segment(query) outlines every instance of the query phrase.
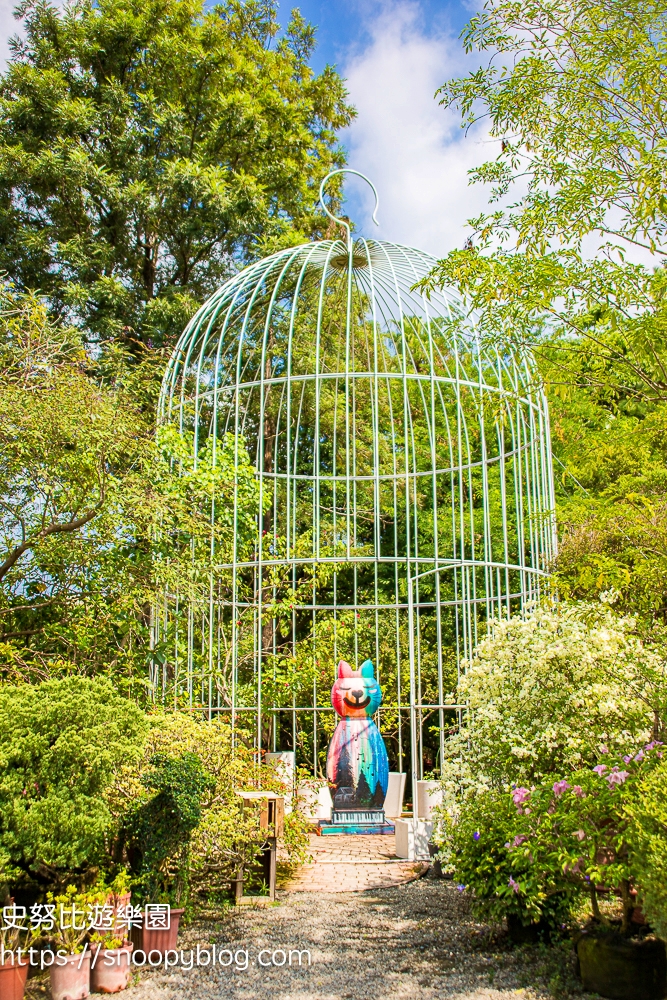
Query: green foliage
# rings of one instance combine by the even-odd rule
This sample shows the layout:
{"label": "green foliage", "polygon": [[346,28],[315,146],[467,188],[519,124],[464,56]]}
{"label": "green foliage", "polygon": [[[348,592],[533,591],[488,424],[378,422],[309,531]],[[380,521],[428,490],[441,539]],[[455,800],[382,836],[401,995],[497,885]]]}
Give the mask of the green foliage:
{"label": "green foliage", "polygon": [[41,676],[64,669],[62,662],[106,670],[130,654],[140,621],[150,572],[146,536],[148,527],[146,473],[153,452],[151,422],[144,411],[153,371],[140,383],[120,352],[105,359],[106,375],[86,356],[77,332],[50,323],[43,303],[34,296],[22,296],[4,288],[0,321],[0,587],[0,652],[6,677]]}
{"label": "green foliage", "polygon": [[664,921],[664,889],[660,879],[665,836],[659,820],[664,808],[662,744],[653,742],[616,758],[603,748],[596,767],[575,770],[554,781],[550,779],[530,788],[522,786],[484,792],[467,803],[457,823],[453,825],[450,841],[456,874],[474,894],[474,905],[481,914],[495,920],[517,915],[524,924],[542,921],[555,928],[572,915],[583,896],[589,896],[593,915],[598,921],[609,922],[600,910],[595,886],[601,886],[616,892],[623,902],[622,930],[628,933],[635,902],[631,890],[633,882],[649,905],[651,920]]}
{"label": "green foliage", "polygon": [[636,795],[625,809],[631,820],[628,835],[630,874],[637,888],[641,905],[651,925],[660,937],[667,938],[667,762],[663,761],[660,765],[649,771],[638,784]]}
{"label": "green foliage", "polygon": [[142,774],[141,780],[146,793],[143,801],[136,802],[125,819],[123,834],[133,870],[138,877],[134,883],[142,897],[149,901],[168,901],[177,904],[187,899],[188,883],[187,869],[190,839],[202,816],[201,802],[204,794],[214,786],[214,780],[205,772],[200,760],[194,753],[186,752],[177,758],[163,753],[156,754],[149,761],[149,769]]}
{"label": "green foliage", "polygon": [[172,342],[196,307],[261,243],[264,248],[297,242],[321,230],[327,219],[315,209],[320,178],[344,160],[334,132],[352,120],[342,81],[330,66],[315,76],[307,63],[313,49],[313,31],[295,11],[285,36],[278,42],[275,2],[227,0],[209,9],[202,0],[71,0],[63,9],[33,0],[21,4],[26,38],[16,46],[0,88],[0,262],[21,289],[40,288],[57,312],[75,317],[93,339],[119,337],[132,341]]}
{"label": "green foliage", "polygon": [[[566,364],[569,346],[575,355],[585,348],[593,382],[596,370],[613,383],[632,384],[638,396],[664,398],[665,383],[661,360],[665,330],[665,272],[627,263],[615,248],[638,245],[655,254],[656,265],[664,259],[667,209],[664,193],[665,165],[665,128],[660,109],[667,96],[665,65],[667,22],[663,5],[650,0],[581,3],[574,0],[538,0],[519,6],[507,0],[491,0],[464,31],[465,47],[495,54],[485,67],[442,87],[443,102],[459,107],[466,126],[482,114],[490,121],[491,136],[499,140],[498,156],[472,172],[472,180],[494,184],[492,197],[503,199],[520,182],[523,188],[514,204],[473,220],[473,248],[453,253],[439,264],[434,280],[459,280],[481,310],[488,331],[534,341],[540,330],[564,335],[559,348]],[[584,256],[584,239],[593,234],[605,250],[593,261]]]}
{"label": "green foliage", "polygon": [[[150,692],[148,667],[161,662],[162,650],[154,647],[149,660],[150,610],[157,587],[207,586],[212,561],[228,562],[235,536],[242,549],[252,545],[259,503],[254,472],[242,444],[237,455],[227,442],[213,455],[205,444],[194,462],[189,440],[169,425],[162,428],[157,447],[154,439],[153,408],[162,356],[146,351],[140,364],[125,351],[108,349],[95,363],[86,353],[77,332],[50,322],[44,304],[34,296],[22,296],[5,287],[0,316],[0,669],[7,679],[42,678],[71,671],[110,673],[118,684],[138,697]],[[235,488],[241,503],[236,526],[229,521],[229,502]],[[216,544],[212,552],[209,533],[213,510]]]}
{"label": "green foliage", "polygon": [[558,864],[539,862],[527,852],[513,849],[514,839],[517,835],[517,812],[511,796],[506,792],[487,790],[469,803],[452,829],[451,855],[456,877],[472,895],[475,912],[482,918],[498,922],[507,917],[516,919],[525,925],[541,923],[552,928],[558,928],[569,916],[575,903],[575,888],[567,883]]}
{"label": "green foliage", "polygon": [[[228,893],[231,880],[237,877],[240,867],[251,864],[265,841],[265,833],[260,830],[258,808],[245,812],[237,790],[252,790],[260,788],[285,794],[285,790],[274,768],[258,764],[246,733],[232,730],[228,722],[218,719],[207,722],[188,712],[155,715],[142,760],[119,773],[108,795],[109,806],[119,828],[129,824],[128,818],[134,815],[136,801],[147,802],[145,778],[155,772],[150,760],[198,760],[199,774],[206,776],[206,782],[199,799],[200,819],[189,835],[184,829],[181,840],[173,844],[161,865],[166,892],[189,891],[195,899]],[[297,859],[305,855],[308,841],[306,826],[296,817],[290,822],[285,841],[289,856]],[[115,854],[118,861],[123,860],[122,845],[116,845]]]}
{"label": "green foliage", "polygon": [[[226,434],[214,447],[212,438],[207,438],[196,453],[191,433],[180,431],[172,425],[163,425],[157,431],[157,442],[161,460],[155,470],[159,477],[155,484],[159,497],[159,511],[153,539],[156,579],[177,589],[180,583],[204,584],[207,594],[211,571],[220,576],[215,564],[228,562],[235,547],[239,561],[250,557],[256,542],[260,509],[260,487],[242,437],[236,446],[233,434]],[[234,519],[234,496],[238,497],[238,516]],[[271,500],[265,494],[263,500],[265,508]]]}
{"label": "green foliage", "polygon": [[85,947],[85,942],[89,935],[89,929],[85,922],[81,920],[80,914],[85,914],[88,907],[106,903],[106,894],[102,896],[96,891],[80,891],[75,884],[69,884],[59,893],[47,892],[47,901],[56,907],[55,913],[59,915],[62,911],[65,916],[65,920],[56,919],[52,934],[56,948],[63,949],[68,955],[81,953]]}
{"label": "green foliage", "polygon": [[556,385],[560,374],[543,361],[543,372],[552,381],[551,400],[552,430],[558,486],[558,516],[561,538],[556,570],[558,588],[564,597],[591,599],[603,591],[615,591],[618,608],[640,617],[644,629],[663,623],[667,604],[667,508],[665,501],[667,481],[667,455],[665,451],[667,408],[664,403],[644,404],[627,394],[612,393],[593,387]]}
{"label": "green foliage", "polygon": [[[628,933],[635,902],[630,892],[634,869],[637,887],[642,891],[645,872],[633,854],[632,845],[639,833],[633,814],[637,806],[641,809],[645,785],[652,782],[654,773],[660,773],[661,743],[652,742],[643,747],[631,747],[622,758],[602,753],[597,767],[574,771],[554,783],[546,782],[531,789],[517,788],[511,793],[516,809],[515,839],[509,848],[521,864],[529,863],[539,871],[543,869],[559,872],[560,882],[590,896],[593,916],[599,921],[607,922],[599,907],[594,886],[604,886],[615,891],[622,898],[623,910],[622,930]],[[520,879],[516,892],[524,892]]]}
{"label": "green foliage", "polygon": [[[659,828],[650,825],[651,807],[643,808],[644,782],[659,795],[650,775],[663,754],[655,738],[664,732],[667,689],[663,657],[657,649],[644,646],[631,619],[619,617],[606,604],[560,604],[553,607],[538,607],[525,616],[494,622],[491,634],[477,645],[458,695],[467,698],[470,709],[469,726],[448,740],[444,771],[445,807],[437,835],[441,853],[458,879],[472,890],[479,912],[495,920],[505,916],[556,927],[575,910],[582,895],[590,893],[594,916],[601,917],[591,885],[604,885],[622,894],[626,928],[633,905],[630,890],[633,881],[642,894],[644,883],[643,859],[659,852]],[[647,878],[657,865],[646,862]],[[638,808],[644,824],[631,818]]]}
{"label": "green foliage", "polygon": [[112,832],[113,818],[104,796],[120,768],[140,755],[147,728],[143,713],[115,692],[108,680],[73,677],[36,685],[0,686],[0,849],[7,854],[16,868],[52,879],[64,871],[83,870],[99,864],[104,858],[107,839]]}
{"label": "green foliage", "polygon": [[[588,600],[614,587],[625,610],[641,614],[645,627],[664,622],[667,594],[664,496],[667,468],[664,444],[667,356],[666,270],[665,125],[661,110],[667,98],[667,20],[663,5],[650,0],[581,3],[577,0],[534,0],[521,6],[508,0],[490,0],[464,31],[464,45],[485,54],[485,66],[442,87],[442,102],[460,109],[464,127],[484,118],[489,124],[498,155],[471,172],[471,181],[491,184],[491,209],[471,221],[472,234],[464,249],[451,252],[432,273],[427,285],[455,282],[477,310],[480,334],[498,345],[530,345],[550,399],[556,460],[558,519],[563,541],[556,569],[562,594]],[[643,264],[627,261],[627,250],[642,250]]]}

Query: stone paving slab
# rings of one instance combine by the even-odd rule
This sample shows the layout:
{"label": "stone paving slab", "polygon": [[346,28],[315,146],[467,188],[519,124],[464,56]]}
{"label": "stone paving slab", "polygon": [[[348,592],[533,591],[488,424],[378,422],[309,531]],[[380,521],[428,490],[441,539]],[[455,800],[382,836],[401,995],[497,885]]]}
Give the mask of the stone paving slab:
{"label": "stone paving slab", "polygon": [[300,867],[283,887],[287,893],[298,892],[334,893],[355,892],[401,885],[420,877],[428,868],[428,864],[395,858],[395,835],[343,835],[322,838],[315,834],[310,835],[310,851],[313,861]]}

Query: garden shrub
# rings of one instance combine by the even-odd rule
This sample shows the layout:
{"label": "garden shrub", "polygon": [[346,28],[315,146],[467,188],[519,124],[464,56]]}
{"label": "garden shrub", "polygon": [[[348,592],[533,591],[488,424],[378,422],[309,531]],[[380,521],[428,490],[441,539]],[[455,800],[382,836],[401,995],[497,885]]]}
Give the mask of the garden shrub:
{"label": "garden shrub", "polygon": [[601,923],[609,922],[600,910],[595,887],[604,887],[620,898],[622,909],[621,930],[630,933],[635,900],[631,891],[634,882],[656,929],[665,928],[665,849],[667,838],[661,823],[665,816],[664,773],[661,743],[652,742],[616,758],[605,753],[598,764],[531,787],[516,786],[506,791],[489,790],[466,803],[454,828],[453,847],[457,874],[473,892],[474,905],[480,913],[492,919],[520,916],[524,923],[542,921],[557,927],[587,895],[591,905],[591,916]]}
{"label": "garden shrub", "polygon": [[638,889],[640,903],[651,925],[660,937],[667,939],[667,761],[662,763],[639,783],[634,800],[627,805],[627,811],[632,820],[628,831],[630,868],[633,880]]}
{"label": "garden shrub", "polygon": [[[661,731],[665,694],[664,665],[656,651],[646,648],[634,631],[634,620],[617,616],[607,602],[536,607],[527,616],[493,621],[491,634],[477,645],[458,694],[470,704],[469,726],[449,740],[443,770],[445,801],[436,835],[441,855],[459,880],[471,890],[477,910],[490,919],[516,916],[524,922],[545,922],[553,926],[565,921],[584,894],[590,895],[595,914],[598,900],[589,885],[603,884],[623,895],[626,923],[631,909],[629,843],[632,833],[628,810],[637,808],[640,780],[659,796],[659,786],[646,776],[661,752],[651,735]],[[660,832],[647,811],[637,823],[644,833],[635,850],[655,872],[655,886],[644,893],[660,904]],[[641,886],[643,877],[638,867],[634,882]]]}
{"label": "garden shrub", "polygon": [[511,794],[490,789],[470,800],[452,828],[450,855],[458,880],[472,896],[473,908],[479,917],[493,921],[514,917],[524,925],[541,923],[545,928],[559,927],[568,918],[576,899],[575,889],[563,876],[562,868],[551,858],[548,864],[540,863],[528,852],[515,850],[521,839],[516,806]]}
{"label": "garden shrub", "polygon": [[189,882],[188,864],[191,835],[202,819],[202,800],[205,793],[214,790],[215,782],[205,771],[198,755],[185,751],[180,757],[171,757],[164,753],[155,754],[149,761],[150,768],[142,774],[141,780],[146,793],[133,804],[125,821],[122,833],[132,869],[137,877],[134,885],[144,899],[153,902],[170,902],[177,905],[187,900]]}
{"label": "garden shrub", "polygon": [[[232,752],[233,731],[228,722],[220,719],[208,721],[186,713],[155,715],[139,766],[130,766],[117,779],[108,798],[120,825],[128,824],[134,800],[147,801],[147,776],[154,772],[154,759],[188,760],[194,754],[208,780],[199,800],[200,819],[189,833],[182,832],[187,845],[187,865],[178,869],[177,859],[185,859],[175,843],[169,862],[166,858],[161,869],[171,871],[171,879],[164,882],[162,891],[175,892],[179,879],[182,888],[204,896],[228,892],[231,880],[238,876],[239,867],[251,864],[265,841],[265,835],[259,828],[259,809],[253,809],[244,814],[238,790],[266,789],[282,793],[286,791],[275,769],[257,762],[249,741],[237,729]],[[291,857],[297,860],[303,859],[308,841],[306,825],[298,812],[286,817],[285,845]]]}
{"label": "garden shrub", "polygon": [[596,763],[603,745],[612,753],[624,753],[627,746],[650,739],[654,719],[653,701],[662,701],[663,669],[659,659],[634,633],[634,620],[618,617],[608,605],[601,602],[537,607],[527,615],[492,621],[490,635],[478,644],[459,686],[458,697],[470,705],[470,726],[449,741],[443,773],[450,791],[461,797],[466,788],[505,787],[512,783],[529,784]]}
{"label": "garden shrub", "polygon": [[15,869],[53,879],[63,872],[86,869],[105,860],[105,846],[113,826],[113,816],[104,794],[122,767],[139,758],[148,727],[143,712],[117,694],[109,681],[75,677],[32,685],[3,686],[0,690],[0,852],[7,855]]}

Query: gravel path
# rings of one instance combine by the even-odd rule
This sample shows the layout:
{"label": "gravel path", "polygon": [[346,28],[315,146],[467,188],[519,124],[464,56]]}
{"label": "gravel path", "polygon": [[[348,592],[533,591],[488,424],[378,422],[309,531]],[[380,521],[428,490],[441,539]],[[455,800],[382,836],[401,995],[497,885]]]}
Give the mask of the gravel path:
{"label": "gravel path", "polygon": [[[217,957],[222,949],[230,949],[243,967],[245,949],[248,953],[248,969],[194,968],[190,970],[156,970],[145,975],[127,995],[128,1000],[175,1000],[184,996],[196,1000],[368,1000],[430,1000],[453,997],[463,1000],[539,1000],[576,995],[582,998],[572,977],[569,949],[509,948],[501,938],[494,939],[487,927],[472,920],[467,901],[451,882],[425,878],[407,884],[364,892],[332,894],[303,893],[281,894],[279,906],[260,908],[240,908],[216,924],[196,924],[179,937],[179,947],[208,949],[215,943]],[[302,951],[300,967],[296,951]]]}

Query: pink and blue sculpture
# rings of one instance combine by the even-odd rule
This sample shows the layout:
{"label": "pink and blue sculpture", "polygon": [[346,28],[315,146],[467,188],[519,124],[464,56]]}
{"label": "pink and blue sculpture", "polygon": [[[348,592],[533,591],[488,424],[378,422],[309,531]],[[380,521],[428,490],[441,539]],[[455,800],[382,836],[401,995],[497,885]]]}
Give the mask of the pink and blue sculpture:
{"label": "pink and blue sculpture", "polygon": [[382,692],[375,677],[373,663],[367,659],[357,672],[346,662],[341,660],[338,667],[338,675],[332,689],[332,704],[340,719],[330,742],[327,757],[327,777],[333,801],[334,824],[342,812],[349,822],[353,819],[352,814],[357,814],[360,822],[384,822],[383,806],[388,784],[388,757],[383,739],[372,718],[382,701]]}

